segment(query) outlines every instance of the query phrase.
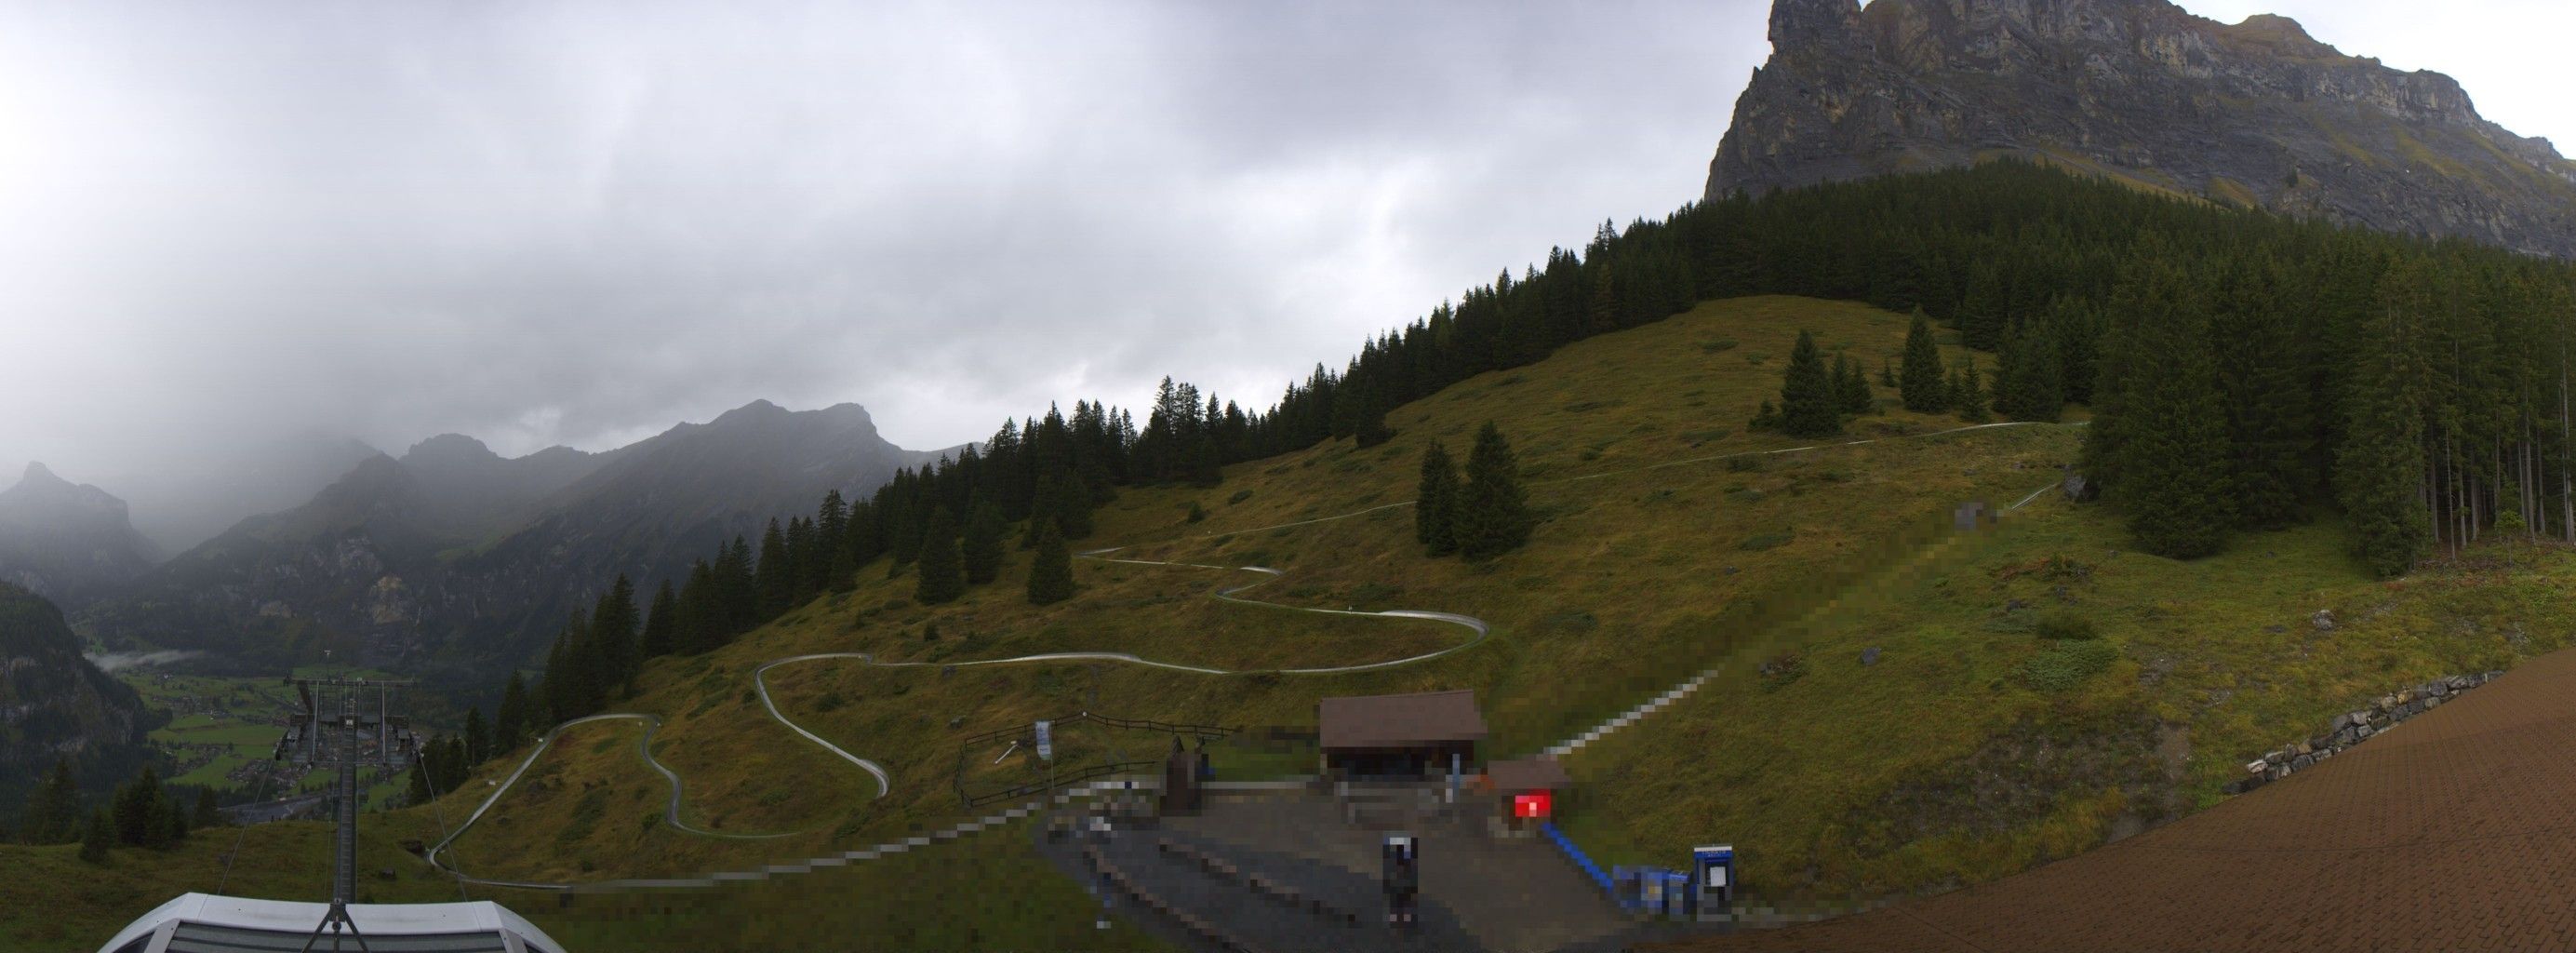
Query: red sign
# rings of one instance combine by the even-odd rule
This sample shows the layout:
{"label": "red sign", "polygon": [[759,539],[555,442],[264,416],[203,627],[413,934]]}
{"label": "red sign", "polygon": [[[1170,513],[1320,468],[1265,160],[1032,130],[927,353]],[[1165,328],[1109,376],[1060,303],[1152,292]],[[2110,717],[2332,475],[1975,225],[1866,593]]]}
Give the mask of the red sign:
{"label": "red sign", "polygon": [[1526,819],[1543,819],[1551,816],[1552,806],[1552,794],[1543,791],[1516,795],[1513,798],[1513,813],[1515,817]]}

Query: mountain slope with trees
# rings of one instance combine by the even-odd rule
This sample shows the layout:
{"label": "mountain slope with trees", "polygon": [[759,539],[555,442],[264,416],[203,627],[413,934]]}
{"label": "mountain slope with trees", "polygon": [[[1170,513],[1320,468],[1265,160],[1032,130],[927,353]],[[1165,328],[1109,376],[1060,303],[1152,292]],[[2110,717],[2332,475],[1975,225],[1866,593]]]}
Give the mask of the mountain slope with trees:
{"label": "mountain slope with trees", "polygon": [[[70,790],[102,790],[129,777],[150,758],[144,735],[159,725],[136,691],[103,672],[82,655],[82,645],[52,602],[11,584],[0,583],[0,716],[0,795],[0,823],[17,824],[16,808],[59,761],[69,769],[62,779]],[[67,840],[78,832],[49,822],[49,841]],[[52,821],[67,823],[75,818],[56,815]]]}

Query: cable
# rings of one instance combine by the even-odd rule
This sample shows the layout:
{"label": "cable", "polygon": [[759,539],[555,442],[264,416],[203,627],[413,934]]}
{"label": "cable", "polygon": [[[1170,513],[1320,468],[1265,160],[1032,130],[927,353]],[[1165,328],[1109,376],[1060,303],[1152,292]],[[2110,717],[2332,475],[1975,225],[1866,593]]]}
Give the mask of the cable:
{"label": "cable", "polygon": [[[442,844],[451,837],[444,820],[443,811],[435,785],[434,776],[423,759],[416,760],[414,769],[420,772],[442,830]],[[450,874],[459,890],[460,899],[466,902],[471,902],[470,897],[467,893],[464,880],[461,874]]]}
{"label": "cable", "polygon": [[[232,852],[226,854],[223,871],[214,894],[221,895],[224,887],[251,825],[243,824],[237,838],[236,846]],[[261,801],[272,775],[271,771],[262,771],[259,787],[255,791],[251,804],[257,804]]]}

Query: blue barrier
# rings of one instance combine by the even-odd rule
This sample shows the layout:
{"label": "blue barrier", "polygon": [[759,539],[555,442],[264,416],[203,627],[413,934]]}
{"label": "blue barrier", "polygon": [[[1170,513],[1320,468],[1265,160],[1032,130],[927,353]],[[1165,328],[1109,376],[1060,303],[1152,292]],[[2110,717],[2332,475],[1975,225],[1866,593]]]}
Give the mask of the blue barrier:
{"label": "blue barrier", "polygon": [[1541,829],[1573,862],[1616,902],[1620,900],[1611,877],[1599,867],[1578,847],[1566,837],[1550,822],[1542,822]]}

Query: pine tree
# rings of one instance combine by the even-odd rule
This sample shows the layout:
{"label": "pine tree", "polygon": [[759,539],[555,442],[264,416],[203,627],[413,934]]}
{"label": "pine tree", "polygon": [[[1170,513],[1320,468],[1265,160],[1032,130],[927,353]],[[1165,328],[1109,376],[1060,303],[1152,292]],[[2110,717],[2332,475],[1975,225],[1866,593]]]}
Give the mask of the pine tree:
{"label": "pine tree", "polygon": [[1882,366],[1877,379],[1878,386],[1894,389],[1900,385],[1894,370],[1893,362],[1883,357]]}
{"label": "pine tree", "polygon": [[1092,498],[1086,490],[1084,481],[1070,469],[1060,472],[1056,481],[1056,505],[1049,510],[1064,538],[1069,541],[1088,538],[1093,532]]}
{"label": "pine tree", "polygon": [[78,787],[69,758],[59,755],[38,788],[30,796],[22,815],[21,836],[26,843],[39,845],[58,844],[70,841],[79,833]]}
{"label": "pine tree", "polygon": [[124,844],[159,849],[169,846],[171,828],[169,807],[156,772],[146,765],[134,779],[119,787],[113,799],[116,838]]}
{"label": "pine tree", "polygon": [[829,589],[839,584],[832,572],[835,555],[847,557],[849,545],[849,508],[838,488],[827,492],[814,521],[815,543],[824,555],[818,559],[816,569],[821,575],[812,582],[815,589]]}
{"label": "pine tree", "polygon": [[1487,559],[1525,544],[1535,522],[1520,484],[1517,464],[1506,440],[1497,426],[1489,421],[1479,431],[1465,470],[1465,481],[1459,492],[1453,530],[1460,553],[1471,560]]}
{"label": "pine tree", "polygon": [[829,546],[825,566],[824,589],[834,593],[846,593],[856,590],[858,565],[853,549],[844,543]]}
{"label": "pine tree", "polygon": [[[885,511],[871,502],[862,502],[852,508],[849,520],[848,554],[854,570],[865,565],[886,554],[888,545],[884,527]],[[845,584],[855,589],[855,578]]]}
{"label": "pine tree", "polygon": [[712,602],[720,611],[715,632],[719,644],[765,620],[759,614],[760,593],[750,543],[743,537],[737,536],[712,566]]}
{"label": "pine tree", "polygon": [[2379,304],[2360,333],[2346,434],[2336,456],[2335,491],[2355,534],[2355,552],[2362,562],[2384,579],[2402,575],[2427,553],[2432,515],[2425,502],[2425,414],[2421,404],[2429,376],[2416,323],[2426,302],[2420,270],[2403,266],[2382,277],[2377,292]]}
{"label": "pine tree", "polygon": [[917,557],[927,514],[920,507],[909,502],[903,502],[893,508],[888,526],[888,546],[891,559],[888,578],[892,578],[902,568],[910,565]]}
{"label": "pine tree", "polygon": [[823,562],[814,529],[809,521],[800,516],[789,520],[785,536],[791,605],[802,604],[820,589]]}
{"label": "pine tree", "polygon": [[2059,378],[2057,346],[2044,327],[2034,325],[2008,333],[2002,347],[1993,387],[1993,411],[2007,419],[2021,421],[2056,422],[2062,414],[2064,400]]}
{"label": "pine tree", "polygon": [[2133,358],[2154,372],[2134,375],[2122,397],[2121,428],[2129,443],[2121,452],[2121,482],[2114,487],[2140,550],[2176,559],[2192,559],[2214,554],[2223,547],[2232,518],[2225,408],[2218,386],[2209,346],[2196,319],[2185,314],[2143,315],[2131,341],[2138,350]]}
{"label": "pine tree", "polygon": [[1075,590],[1070,561],[1070,547],[1051,519],[1039,517],[1037,526],[1035,559],[1027,583],[1027,597],[1032,604],[1047,605],[1071,598]]}
{"label": "pine tree", "polygon": [[632,582],[621,573],[598,602],[591,617],[590,636],[595,646],[603,705],[608,696],[627,697],[633,694],[633,683],[640,670],[641,658],[638,648],[638,615]]}
{"label": "pine tree", "polygon": [[545,690],[545,701],[553,721],[559,722],[585,716],[597,711],[597,704],[592,701],[597,674],[588,644],[587,623],[582,613],[576,611],[570,615],[550,651],[542,685]]}
{"label": "pine tree", "polygon": [[997,578],[1003,562],[1005,525],[999,508],[988,502],[978,501],[972,507],[961,544],[961,551],[966,581],[971,584],[990,583]]}
{"label": "pine tree", "polygon": [[1844,355],[1837,355],[1835,365],[1837,411],[1847,416],[1859,416],[1874,412],[1876,402],[1866,376],[1857,362]]}
{"label": "pine tree", "polygon": [[198,829],[208,829],[222,826],[226,824],[212,788],[198,788],[198,795],[191,813],[191,825]]}
{"label": "pine tree", "polygon": [[110,850],[117,838],[107,808],[99,807],[90,812],[82,829],[81,845],[78,856],[82,861],[95,864],[103,863],[107,860]]}
{"label": "pine tree", "polygon": [[1987,392],[1972,356],[1961,362],[1961,368],[1953,380],[1951,402],[1956,409],[1960,420],[1975,424],[1990,423],[1993,418],[1989,410]]}
{"label": "pine tree", "polygon": [[920,604],[933,605],[955,601],[963,595],[966,582],[955,519],[944,506],[934,508],[928,521],[919,556],[915,598]]}
{"label": "pine tree", "polygon": [[2276,301],[2276,279],[2250,276],[2228,284],[2233,303],[2214,311],[2210,335],[2224,344],[2217,351],[2217,377],[2227,411],[2231,496],[2239,527],[2258,531],[2291,526],[2306,519],[2306,500],[2320,487],[2315,420],[2310,408],[2313,384],[2303,367],[2296,310]]}
{"label": "pine tree", "polygon": [[638,656],[647,659],[671,654],[678,650],[679,642],[676,635],[678,597],[671,583],[665,579],[659,585],[650,604],[643,627],[638,638]]}
{"label": "pine tree", "polygon": [[[1191,453],[1191,482],[1199,488],[1217,487],[1222,481],[1222,456],[1213,436],[1202,435],[1195,443]],[[1384,428],[1378,412],[1372,411],[1364,415],[1354,434],[1362,446],[1371,446],[1384,440]]]}
{"label": "pine tree", "polygon": [[465,722],[463,738],[466,764],[478,765],[488,760],[491,750],[491,738],[479,706],[470,708]]}
{"label": "pine tree", "polygon": [[514,669],[510,674],[496,712],[494,736],[492,746],[495,753],[506,752],[514,749],[524,740],[531,727],[528,693],[520,673]]}
{"label": "pine tree", "polygon": [[1415,512],[1417,541],[1424,546],[1428,556],[1439,557],[1455,552],[1458,546],[1455,530],[1460,489],[1460,479],[1457,469],[1442,444],[1435,440],[1424,449]]}
{"label": "pine tree", "polygon": [[795,593],[795,581],[782,528],[776,518],[768,520],[762,539],[758,562],[754,572],[758,594],[758,619],[763,621],[777,617],[791,607]]}
{"label": "pine tree", "polygon": [[1593,334],[1606,333],[1620,328],[1623,306],[1614,276],[1607,268],[1599,268],[1599,277],[1594,281],[1593,293],[1586,309],[1587,319]]}
{"label": "pine tree", "polygon": [[1924,413],[1941,413],[1950,409],[1951,386],[1944,369],[1928,318],[1920,308],[1913,312],[1903,355],[1904,361],[1898,387],[1907,410]]}
{"label": "pine tree", "polygon": [[1775,431],[1782,427],[1782,418],[1772,402],[1767,399],[1761,403],[1756,415],[1748,423],[1748,428],[1757,431]]}
{"label": "pine tree", "polygon": [[189,832],[189,811],[186,805],[182,804],[174,792],[171,798],[165,802],[159,814],[166,820],[164,847],[174,846],[185,840]]}
{"label": "pine tree", "polygon": [[414,806],[426,805],[433,799],[428,781],[429,766],[425,757],[416,761],[408,773],[407,804]]}
{"label": "pine tree", "polygon": [[1828,436],[1842,432],[1838,398],[1831,376],[1811,333],[1801,330],[1785,371],[1780,411],[1782,431],[1796,437]]}
{"label": "pine tree", "polygon": [[721,584],[716,581],[713,567],[703,559],[693,563],[689,574],[680,589],[677,615],[673,636],[679,653],[693,655],[709,651],[724,644],[729,633],[720,593]]}
{"label": "pine tree", "polygon": [[1998,348],[2009,323],[2007,315],[2008,301],[2004,280],[1996,266],[1990,264],[1977,268],[1973,273],[1958,317],[1963,343],[1970,348],[1991,352]]}
{"label": "pine tree", "polygon": [[439,791],[455,791],[462,787],[470,777],[471,765],[467,762],[463,739],[457,736],[446,736],[440,742],[440,757],[436,763],[438,776],[433,779]]}

